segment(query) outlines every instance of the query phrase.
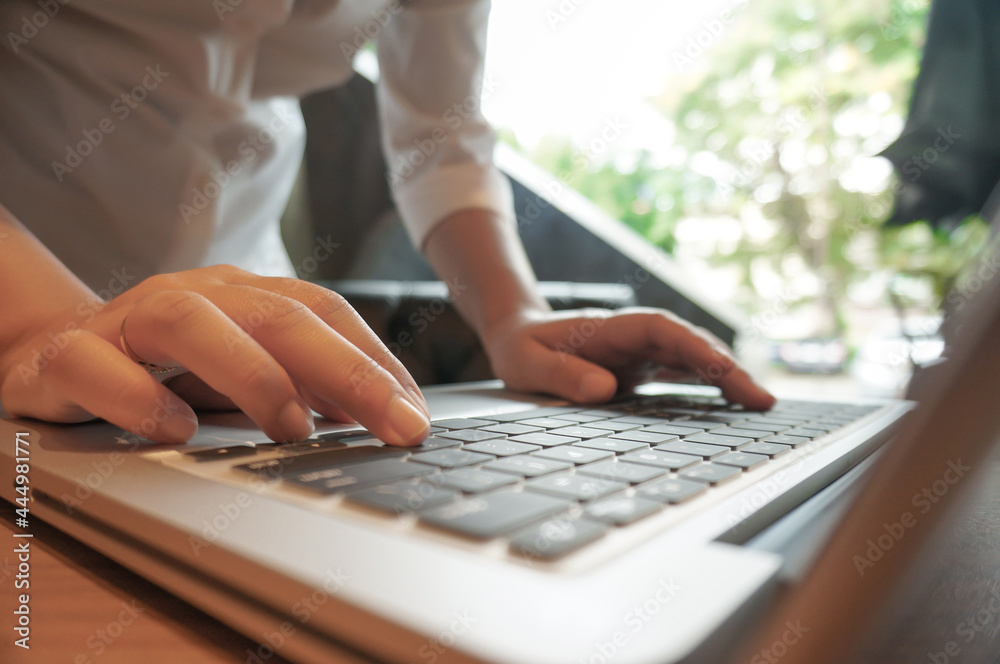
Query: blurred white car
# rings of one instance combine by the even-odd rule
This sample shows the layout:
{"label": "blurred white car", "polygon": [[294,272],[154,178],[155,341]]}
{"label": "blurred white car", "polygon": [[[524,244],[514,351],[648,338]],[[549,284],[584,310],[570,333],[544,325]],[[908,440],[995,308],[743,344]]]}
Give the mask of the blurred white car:
{"label": "blurred white car", "polygon": [[844,342],[838,338],[818,338],[778,341],[775,347],[775,361],[789,371],[796,373],[818,373],[831,374],[843,371],[848,357],[848,350]]}
{"label": "blurred white car", "polygon": [[915,367],[924,366],[938,359],[944,351],[944,342],[939,332],[942,320],[941,316],[912,316],[902,319],[896,318],[888,319],[875,326],[860,347],[851,365],[850,373],[863,395],[877,397],[900,397],[904,394]]}

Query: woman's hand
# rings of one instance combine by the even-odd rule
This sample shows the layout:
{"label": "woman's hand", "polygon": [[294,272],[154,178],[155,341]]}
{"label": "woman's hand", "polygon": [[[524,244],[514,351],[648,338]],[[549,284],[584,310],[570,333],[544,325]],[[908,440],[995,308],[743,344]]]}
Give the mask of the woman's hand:
{"label": "woman's hand", "polygon": [[552,312],[535,310],[495,325],[482,336],[495,373],[512,390],[553,394],[576,402],[603,403],[616,393],[652,379],[686,382],[693,380],[718,386],[726,399],[754,410],[766,410],[774,404],[774,398],[737,365],[726,345],[708,332],[662,310],[636,307],[613,311],[598,309]]}
{"label": "woman's hand", "polygon": [[[412,378],[342,297],[326,289],[300,280],[261,277],[227,265],[151,277],[106,304],[90,302],[52,313],[43,329],[34,328],[2,352],[0,398],[8,414],[59,422],[81,422],[97,417],[158,442],[184,442],[194,435],[198,423],[192,407],[234,407],[243,410],[274,440],[304,439],[314,431],[310,407],[329,419],[358,422],[387,443],[412,446],[425,438],[429,427],[426,403]],[[123,333],[134,355],[151,364],[179,368],[162,383],[123,352],[120,339]]]}

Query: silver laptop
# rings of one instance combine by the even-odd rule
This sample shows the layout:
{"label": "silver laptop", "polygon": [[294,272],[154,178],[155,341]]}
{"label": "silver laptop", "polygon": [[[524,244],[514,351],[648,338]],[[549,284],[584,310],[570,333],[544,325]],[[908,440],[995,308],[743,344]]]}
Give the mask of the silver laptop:
{"label": "silver laptop", "polygon": [[[595,408],[513,394],[492,383],[428,389],[434,434],[422,448],[394,449],[345,426],[319,426],[313,440],[276,445],[238,413],[206,417],[195,441],[181,447],[152,444],[105,423],[60,426],[22,420],[0,421],[0,493],[13,507],[46,521],[259,642],[257,657],[264,662],[276,653],[295,662],[484,662],[530,664],[717,662],[742,654],[745,662],[783,648],[783,661],[833,662],[863,611],[879,605],[958,491],[946,491],[925,510],[912,498],[929,486],[961,484],[990,449],[1000,424],[993,380],[1000,372],[1000,290],[992,283],[968,303],[949,361],[926,374],[919,409],[908,401],[824,402],[784,400],[766,414],[727,406],[708,388],[653,384],[637,395]],[[30,502],[16,478],[30,469]]]}

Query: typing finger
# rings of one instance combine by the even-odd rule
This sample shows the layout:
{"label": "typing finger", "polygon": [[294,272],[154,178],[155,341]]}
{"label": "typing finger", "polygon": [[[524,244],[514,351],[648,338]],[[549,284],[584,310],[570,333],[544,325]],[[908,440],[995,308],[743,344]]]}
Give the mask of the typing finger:
{"label": "typing finger", "polygon": [[196,374],[206,385],[229,398],[259,425],[266,435],[275,440],[293,440],[307,437],[313,430],[312,413],[297,392],[291,379],[279,362],[242,330],[239,325],[204,296],[188,291],[164,291],[152,294],[139,301],[129,313],[125,329],[129,345],[136,354],[148,362],[167,366],[179,364]]}

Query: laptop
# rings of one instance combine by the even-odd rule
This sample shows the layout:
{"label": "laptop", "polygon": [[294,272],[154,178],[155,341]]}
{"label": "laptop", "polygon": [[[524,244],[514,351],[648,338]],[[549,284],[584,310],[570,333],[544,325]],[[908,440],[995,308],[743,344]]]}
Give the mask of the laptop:
{"label": "laptop", "polygon": [[265,662],[276,654],[294,662],[477,662],[531,664],[634,664],[741,661],[837,662],[867,613],[878,607],[991,449],[1000,428],[994,377],[1000,374],[1000,288],[994,279],[966,301],[948,361],[923,373],[917,400],[815,401],[783,398],[769,413],[750,412],[723,403],[710,387],[657,384],[597,408],[513,393],[492,382],[428,388],[433,436],[421,448],[388,448],[356,428],[321,424],[310,441],[276,445],[240,413],[206,415],[197,437],[184,447],[156,445],[104,423],[64,426],[25,420],[0,420],[0,495],[29,519],[42,519],[250,637],[260,646],[247,660]]}

